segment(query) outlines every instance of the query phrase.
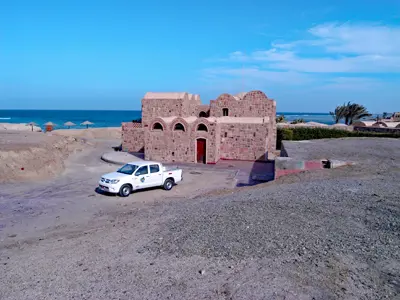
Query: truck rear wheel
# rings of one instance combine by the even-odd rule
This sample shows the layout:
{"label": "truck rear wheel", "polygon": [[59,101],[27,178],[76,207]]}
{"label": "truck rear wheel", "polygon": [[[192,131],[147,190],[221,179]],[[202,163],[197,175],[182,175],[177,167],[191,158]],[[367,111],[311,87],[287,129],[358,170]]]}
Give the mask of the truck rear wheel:
{"label": "truck rear wheel", "polygon": [[130,195],[132,191],[132,190],[131,186],[127,184],[124,184],[126,185],[121,186],[119,193],[120,196],[122,197],[126,197]]}
{"label": "truck rear wheel", "polygon": [[168,191],[171,190],[174,184],[174,181],[172,179],[168,179],[166,180],[165,181],[163,187],[164,189]]}

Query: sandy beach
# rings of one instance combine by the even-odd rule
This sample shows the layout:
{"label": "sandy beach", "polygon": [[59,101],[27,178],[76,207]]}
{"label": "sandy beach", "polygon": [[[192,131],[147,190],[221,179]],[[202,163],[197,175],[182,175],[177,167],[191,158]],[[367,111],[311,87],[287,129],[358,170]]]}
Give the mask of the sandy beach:
{"label": "sandy beach", "polygon": [[[300,173],[283,177],[277,181],[252,187],[234,188],[235,171],[229,168],[224,170],[190,167],[184,167],[185,180],[170,192],[154,189],[134,193],[126,199],[95,192],[99,175],[115,170],[117,166],[101,161],[100,156],[118,143],[118,139],[86,139],[82,145],[79,139],[54,134],[20,133],[1,133],[2,151],[11,151],[6,161],[28,149],[32,153],[29,162],[36,160],[57,167],[57,172],[43,172],[44,177],[35,175],[28,181],[23,177],[14,176],[14,182],[0,183],[0,263],[1,299],[111,299],[261,299],[395,299],[400,293],[399,221],[400,213],[398,204],[400,147],[397,139],[347,139],[316,141],[302,152],[314,159],[327,153],[356,162],[354,166],[339,169]],[[44,157],[58,148],[59,153],[50,159]],[[35,155],[40,149],[47,155]],[[60,166],[52,160],[63,161]]]}

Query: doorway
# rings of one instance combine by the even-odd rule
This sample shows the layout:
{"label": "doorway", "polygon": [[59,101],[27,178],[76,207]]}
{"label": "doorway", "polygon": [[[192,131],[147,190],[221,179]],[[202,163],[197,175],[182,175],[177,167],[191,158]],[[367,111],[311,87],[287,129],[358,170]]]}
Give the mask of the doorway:
{"label": "doorway", "polygon": [[200,138],[202,139],[197,139],[197,163],[201,163],[206,164],[206,139],[204,139]]}

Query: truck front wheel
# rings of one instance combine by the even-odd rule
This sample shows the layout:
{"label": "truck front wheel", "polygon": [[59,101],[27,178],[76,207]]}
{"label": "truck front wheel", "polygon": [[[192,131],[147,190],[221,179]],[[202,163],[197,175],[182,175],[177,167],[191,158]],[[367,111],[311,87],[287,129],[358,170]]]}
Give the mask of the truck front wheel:
{"label": "truck front wheel", "polygon": [[124,185],[120,188],[119,195],[122,197],[126,197],[130,195],[132,191],[132,189],[130,185],[126,184]]}
{"label": "truck front wheel", "polygon": [[169,190],[171,190],[174,184],[173,180],[172,179],[169,179],[165,180],[163,187],[164,189],[168,191]]}

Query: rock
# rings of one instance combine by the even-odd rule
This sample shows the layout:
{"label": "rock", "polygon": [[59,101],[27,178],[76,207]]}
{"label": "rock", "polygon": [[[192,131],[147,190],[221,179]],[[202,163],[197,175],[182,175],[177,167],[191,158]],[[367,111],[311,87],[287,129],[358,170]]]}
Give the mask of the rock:
{"label": "rock", "polygon": [[17,234],[9,234],[8,237],[13,238],[17,236]]}
{"label": "rock", "polygon": [[205,274],[205,270],[203,269],[199,271],[199,274],[204,275]]}

